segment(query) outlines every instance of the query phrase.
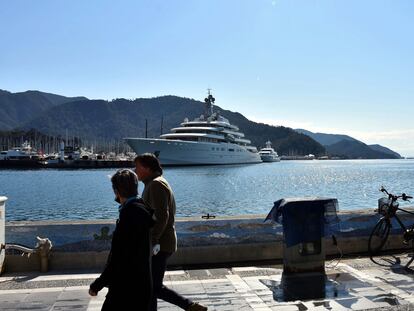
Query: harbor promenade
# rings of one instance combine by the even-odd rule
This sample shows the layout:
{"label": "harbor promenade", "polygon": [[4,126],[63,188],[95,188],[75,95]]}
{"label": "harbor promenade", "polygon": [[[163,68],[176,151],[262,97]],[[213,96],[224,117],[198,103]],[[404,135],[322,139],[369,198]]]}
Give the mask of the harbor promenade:
{"label": "harbor promenade", "polygon": [[[326,281],[324,285],[324,299],[307,299],[287,302],[283,300],[283,291],[281,287],[282,267],[275,265],[188,270],[175,270],[167,272],[166,285],[214,310],[220,311],[247,310],[267,311],[276,310],[291,311],[320,310],[414,310],[414,274],[402,268],[409,258],[407,253],[377,257],[374,262],[368,258],[355,258],[340,260],[326,261]],[[30,273],[5,274],[0,277],[0,307],[1,311],[10,310],[100,310],[106,291],[101,291],[97,297],[90,297],[87,292],[89,283],[99,275],[90,271],[78,271],[71,273],[63,273],[51,272],[46,274]],[[171,311],[180,309],[161,301],[158,310]],[[309,291],[318,284],[310,284],[307,288],[305,279],[301,286]]]}

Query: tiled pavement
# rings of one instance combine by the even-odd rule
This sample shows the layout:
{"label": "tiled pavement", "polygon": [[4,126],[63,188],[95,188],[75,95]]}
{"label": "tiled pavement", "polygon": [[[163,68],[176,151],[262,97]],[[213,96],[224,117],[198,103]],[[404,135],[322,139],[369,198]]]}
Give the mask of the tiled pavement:
{"label": "tiled pavement", "polygon": [[[376,263],[367,258],[345,260],[334,267],[332,263],[327,263],[327,280],[320,289],[324,292],[324,299],[299,300],[289,302],[283,301],[283,290],[281,286],[282,271],[280,266],[254,267],[235,267],[226,269],[186,270],[169,271],[164,283],[182,294],[209,307],[209,310],[230,311],[258,310],[256,311],[285,310],[372,310],[414,310],[414,274],[404,270],[401,265],[407,260],[407,255],[379,257]],[[6,275],[0,278],[0,310],[100,310],[106,291],[101,291],[97,297],[92,298],[87,295],[88,285],[98,274],[46,274]],[[318,283],[313,280],[309,283],[304,278],[294,285],[294,289],[305,289],[305,294],[313,290],[318,291]],[[180,309],[161,301],[158,310],[169,311]]]}

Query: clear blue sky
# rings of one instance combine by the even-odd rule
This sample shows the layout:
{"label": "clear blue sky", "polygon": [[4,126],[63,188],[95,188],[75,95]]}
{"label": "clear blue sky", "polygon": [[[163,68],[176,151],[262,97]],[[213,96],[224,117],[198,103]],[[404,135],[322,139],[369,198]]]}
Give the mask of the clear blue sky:
{"label": "clear blue sky", "polygon": [[82,95],[92,98],[151,97],[168,94],[203,99],[208,86],[213,89],[218,104],[223,108],[241,112],[248,118],[273,124],[304,128],[314,131],[349,134],[368,143],[380,143],[396,150],[405,155],[414,155],[414,88],[414,1],[351,1],[236,0],[138,1],[73,0],[67,1],[0,1],[0,88],[14,92],[35,89],[71,96]]}

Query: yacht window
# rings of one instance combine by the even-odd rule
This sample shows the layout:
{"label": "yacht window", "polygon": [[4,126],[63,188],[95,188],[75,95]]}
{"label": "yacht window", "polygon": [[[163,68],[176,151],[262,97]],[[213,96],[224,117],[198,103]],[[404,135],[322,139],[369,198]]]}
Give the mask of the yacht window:
{"label": "yacht window", "polygon": [[228,149],[228,151],[234,152],[234,149]]}
{"label": "yacht window", "polygon": [[221,151],[224,151],[225,149],[226,148],[221,148]]}

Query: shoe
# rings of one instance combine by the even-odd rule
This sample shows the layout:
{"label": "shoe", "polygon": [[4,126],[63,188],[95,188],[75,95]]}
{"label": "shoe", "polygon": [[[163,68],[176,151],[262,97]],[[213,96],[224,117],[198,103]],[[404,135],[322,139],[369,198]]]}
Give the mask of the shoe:
{"label": "shoe", "polygon": [[201,305],[197,303],[193,303],[185,310],[188,311],[207,311],[208,309],[208,308]]}

